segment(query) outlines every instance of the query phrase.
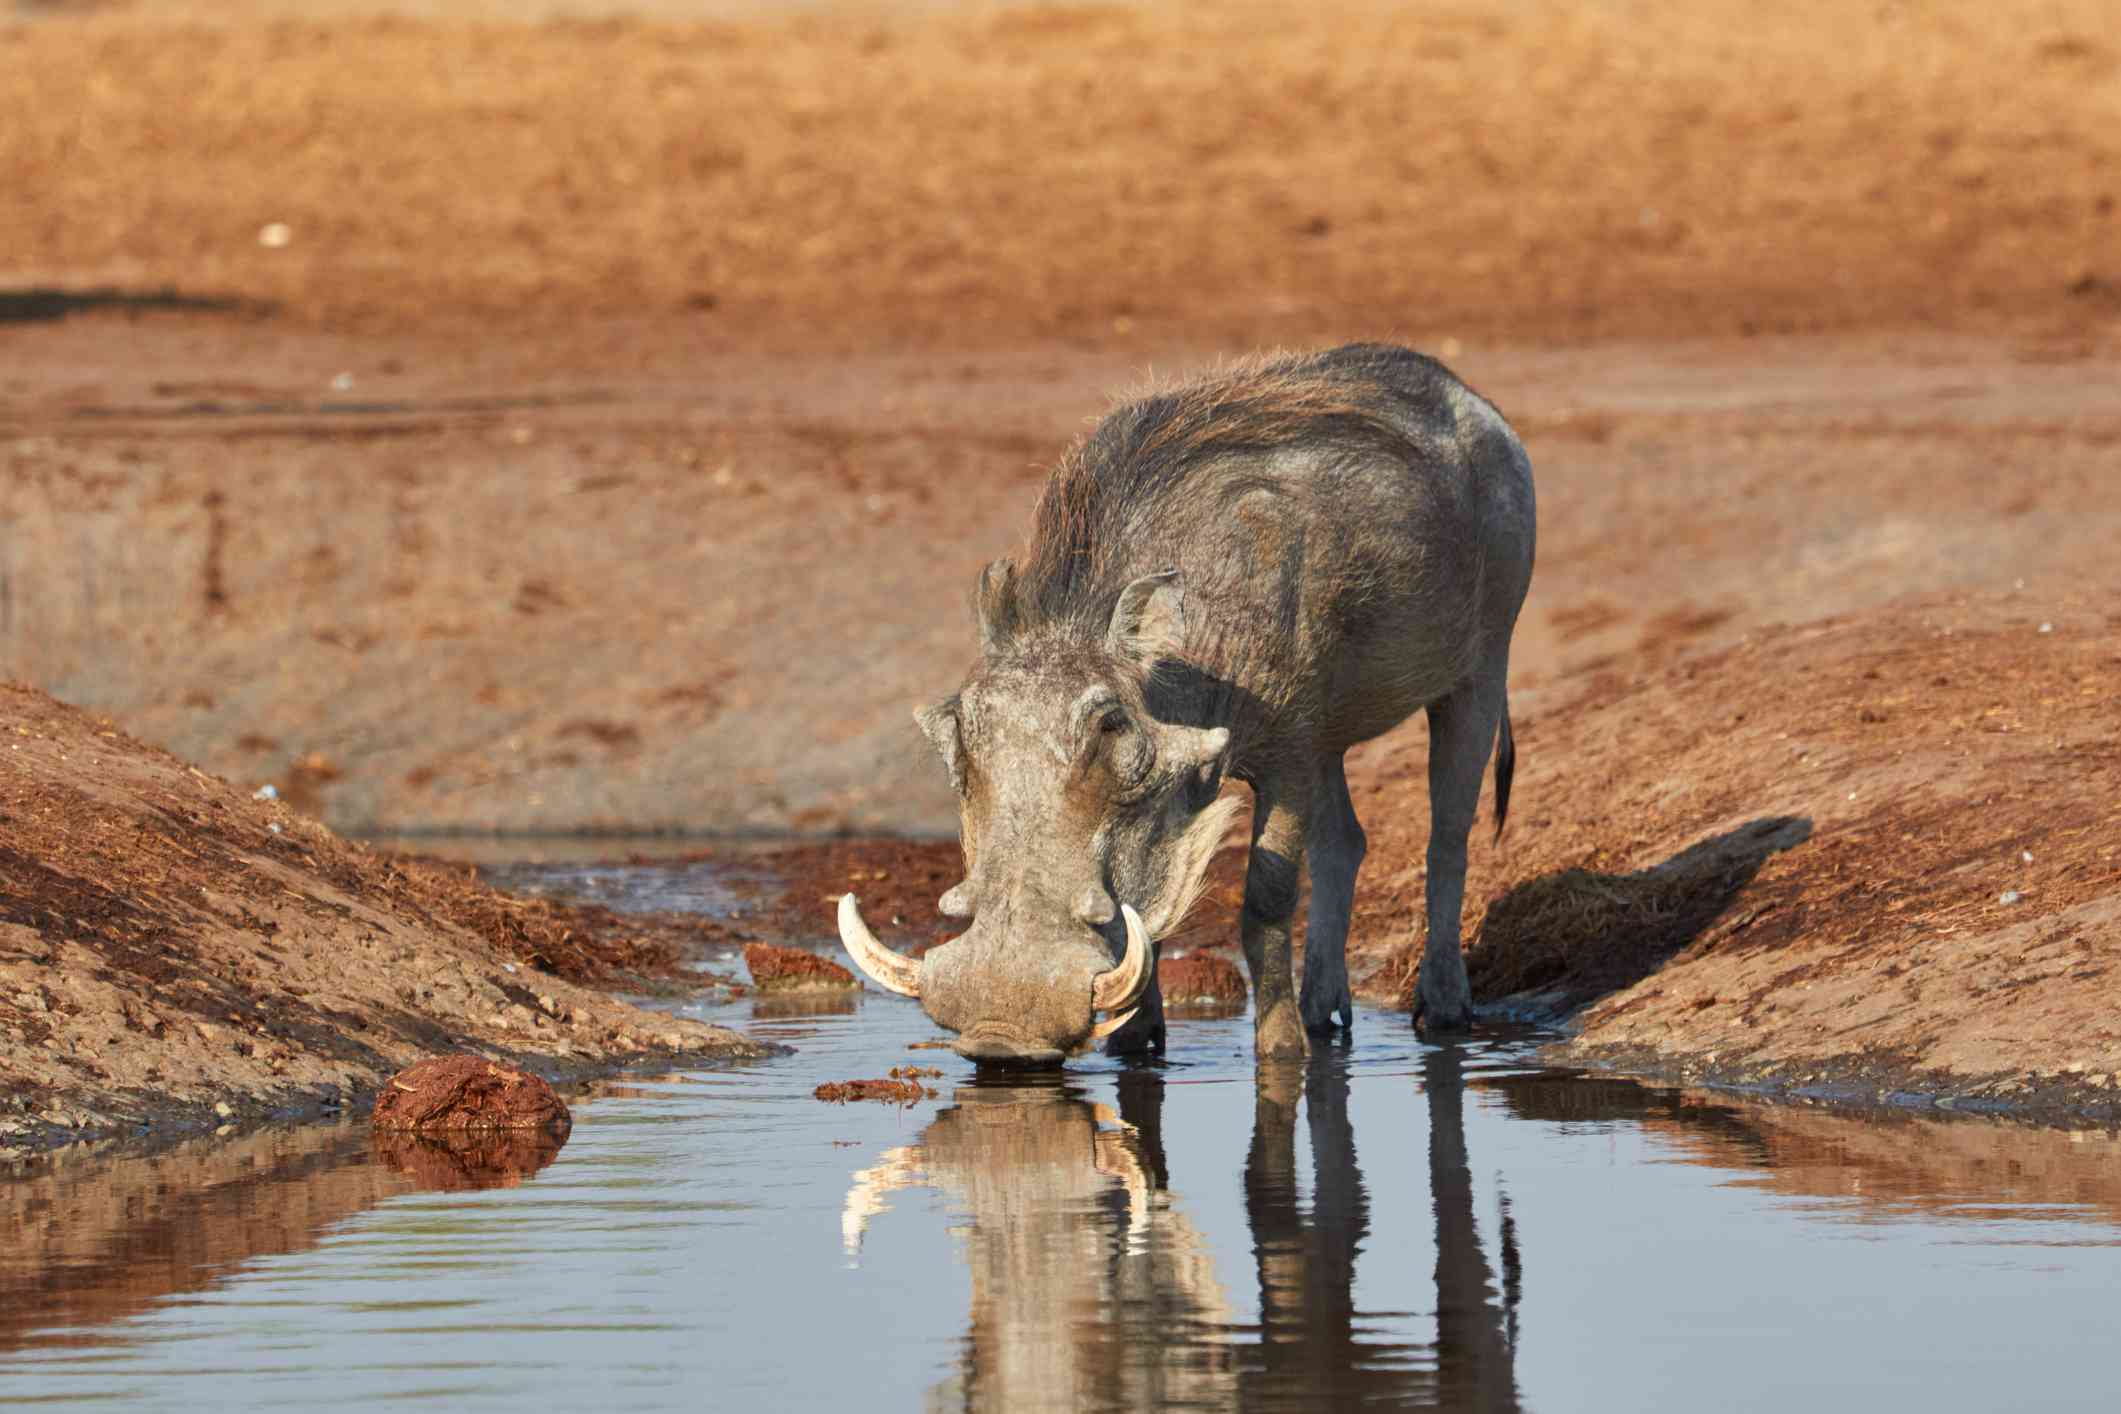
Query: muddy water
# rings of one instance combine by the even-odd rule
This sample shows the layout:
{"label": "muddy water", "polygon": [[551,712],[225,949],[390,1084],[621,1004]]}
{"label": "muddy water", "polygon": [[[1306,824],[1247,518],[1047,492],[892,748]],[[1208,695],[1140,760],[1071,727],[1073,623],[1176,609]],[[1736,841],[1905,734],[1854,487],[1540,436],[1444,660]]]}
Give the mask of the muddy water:
{"label": "muddy water", "polygon": [[[874,994],[797,1010],[734,1002],[696,1010],[799,1049],[750,1068],[611,1083],[578,1100],[573,1137],[550,1165],[497,1189],[437,1191],[379,1159],[357,1125],[270,1133],[140,1158],[79,1160],[0,1185],[0,1405],[41,1401],[141,1408],[352,1406],[603,1408],[1319,1409],[1365,1404],[1537,1410],[2112,1407],[2115,1303],[2121,1299],[2121,1147],[2110,1134],[1785,1108],[1544,1070],[1532,1034],[1491,1034],[1450,1048],[1420,1045],[1396,1018],[1366,1014],[1353,1045],[1255,1074],[1243,1018],[1180,1022],[1167,1066],[1131,1069],[1096,1060],[1033,1083],[985,1083],[946,1052],[907,1048],[935,1034],[912,1004]],[[816,1103],[812,1087],[909,1063],[938,1065],[937,1097],[904,1108]],[[666,902],[651,880],[598,877],[606,896]]]}

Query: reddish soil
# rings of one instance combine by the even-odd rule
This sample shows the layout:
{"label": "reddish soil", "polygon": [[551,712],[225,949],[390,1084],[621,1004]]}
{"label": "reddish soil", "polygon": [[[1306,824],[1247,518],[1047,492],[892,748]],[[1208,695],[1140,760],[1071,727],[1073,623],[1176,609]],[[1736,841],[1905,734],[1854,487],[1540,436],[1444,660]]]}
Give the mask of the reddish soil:
{"label": "reddish soil", "polygon": [[396,1074],[381,1088],[371,1118],[376,1129],[430,1132],[505,1129],[548,1129],[564,1134],[573,1124],[569,1110],[545,1080],[528,1072],[478,1057],[444,1056],[422,1061]]}
{"label": "reddish soil", "polygon": [[[1582,1052],[1732,1079],[2102,1101],[2121,1058],[2107,998],[2121,902],[2112,845],[2121,529],[2110,510],[2121,450],[2121,53],[2101,0],[1887,9],[1541,1],[1507,7],[1010,7],[998,13],[465,25],[323,7],[57,6],[0,26],[0,252],[0,675],[0,826],[0,1144],[187,1107],[201,1121],[350,1096],[437,1049],[583,1067],[653,1050],[732,1045],[575,987],[670,975],[688,951],[750,934],[499,897],[454,870],[371,854],[331,829],[801,831],[759,935],[829,937],[832,899],[849,889],[900,947],[948,936],[932,902],[957,876],[950,793],[906,714],[954,686],[973,648],[964,603],[976,568],[1019,538],[1045,467],[1115,388],[1257,344],[1400,336],[1432,348],[1500,402],[1527,438],[1541,487],[1541,560],[1513,653],[1519,795],[1502,844],[1476,843],[1466,923],[1481,997],[1516,1008],[1580,1008]],[[1420,722],[1356,752],[1350,774],[1370,839],[1355,949],[1371,995],[1391,998],[1414,962],[1426,811]],[[1242,864],[1232,852],[1173,952],[1228,952]]]}
{"label": "reddish soil", "polygon": [[[907,15],[823,13],[705,24],[623,16],[502,26],[362,17],[355,5],[175,2],[0,27],[9,83],[0,104],[0,247],[22,284],[200,300],[335,328],[535,327],[568,346],[585,318],[681,320],[698,340],[807,349],[912,341],[1014,348],[1052,339],[1210,340],[1222,348],[1405,325],[1470,334],[1662,335],[1860,328],[1937,318],[2023,328],[2121,307],[2121,49],[2106,0],[1936,0],[1917,8],[1705,0],[1679,8],[1616,0],[1435,0],[1416,11],[1353,0],[1284,7],[1188,4],[914,7]],[[494,14],[441,0],[427,14]]]}

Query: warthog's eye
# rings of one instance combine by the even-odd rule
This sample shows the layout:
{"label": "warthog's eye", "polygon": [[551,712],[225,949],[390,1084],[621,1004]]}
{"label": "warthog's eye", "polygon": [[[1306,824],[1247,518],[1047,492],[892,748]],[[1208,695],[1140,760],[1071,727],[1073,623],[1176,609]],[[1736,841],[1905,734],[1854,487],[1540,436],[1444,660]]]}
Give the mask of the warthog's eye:
{"label": "warthog's eye", "polygon": [[1124,710],[1115,707],[1106,713],[1099,722],[1099,729],[1102,734],[1111,735],[1124,731],[1129,725],[1129,720]]}

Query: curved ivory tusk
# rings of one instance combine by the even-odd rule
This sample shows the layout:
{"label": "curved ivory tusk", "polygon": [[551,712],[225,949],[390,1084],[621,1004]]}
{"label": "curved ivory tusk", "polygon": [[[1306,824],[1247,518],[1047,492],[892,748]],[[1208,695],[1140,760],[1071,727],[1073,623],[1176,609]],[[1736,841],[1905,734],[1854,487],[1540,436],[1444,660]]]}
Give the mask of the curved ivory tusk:
{"label": "curved ivory tusk", "polygon": [[1112,1034],[1132,1019],[1138,1008],[1131,1007],[1126,1010],[1113,1015],[1093,1026],[1084,1044],[1086,1046],[1093,1044]]}
{"label": "curved ivory tusk", "polygon": [[1098,974],[1093,981],[1093,1010],[1111,1012],[1134,1009],[1144,994],[1152,975],[1152,950],[1146,930],[1133,906],[1122,904],[1121,908],[1127,935],[1127,951],[1117,967]]}
{"label": "curved ivory tusk", "polygon": [[855,895],[848,893],[841,898],[838,910],[838,926],[843,945],[862,971],[879,985],[892,992],[917,998],[919,994],[919,964],[883,946],[872,933],[861,917]]}

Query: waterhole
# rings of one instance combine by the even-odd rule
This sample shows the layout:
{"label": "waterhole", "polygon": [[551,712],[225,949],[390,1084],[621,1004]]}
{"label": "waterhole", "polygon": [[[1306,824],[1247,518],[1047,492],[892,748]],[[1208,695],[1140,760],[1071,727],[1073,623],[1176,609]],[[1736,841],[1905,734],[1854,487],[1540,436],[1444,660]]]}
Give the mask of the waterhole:
{"label": "waterhole", "polygon": [[[524,1165],[512,1187],[437,1189],[377,1158],[360,1124],[268,1131],[136,1157],[53,1163],[0,1189],[0,1401],[136,1408],[371,1407],[614,1409],[1326,1409],[1362,1406],[1553,1410],[2111,1407],[2115,1299],[2121,1295],[2121,1146],[2105,1131],[1792,1107],[1546,1068],[1538,1032],[1490,1032],[1444,1047],[1420,1043],[1400,1017],[1363,1013],[1351,1044],[1321,1046],[1307,1063],[1255,1069],[1245,1017],[1177,1021],[1163,1065],[1085,1060],[1056,1075],[991,1082],[946,1051],[910,1048],[937,1035],[913,1003],[871,992],[790,1009],[751,999],[680,1008],[794,1047],[795,1054],[734,1069],[617,1080],[580,1095],[565,1149]],[[932,1065],[934,1098],[906,1105],[818,1103],[816,1085]],[[701,881],[651,865],[570,876],[606,898],[659,907]]]}

